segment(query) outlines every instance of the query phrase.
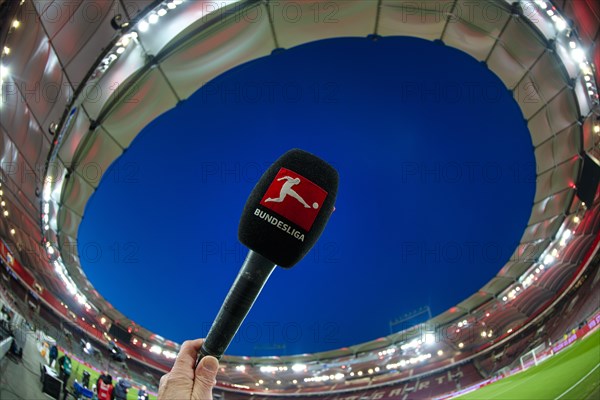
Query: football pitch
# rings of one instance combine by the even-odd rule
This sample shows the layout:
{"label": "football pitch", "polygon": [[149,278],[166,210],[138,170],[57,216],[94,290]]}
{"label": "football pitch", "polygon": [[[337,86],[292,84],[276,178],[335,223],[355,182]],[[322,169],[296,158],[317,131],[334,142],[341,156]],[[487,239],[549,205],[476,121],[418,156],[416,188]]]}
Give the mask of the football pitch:
{"label": "football pitch", "polygon": [[600,330],[597,331],[583,340],[575,343],[568,348],[537,365],[530,368],[525,371],[501,380],[469,394],[459,397],[462,400],[535,400],[539,399],[568,400],[577,400],[600,399]]}

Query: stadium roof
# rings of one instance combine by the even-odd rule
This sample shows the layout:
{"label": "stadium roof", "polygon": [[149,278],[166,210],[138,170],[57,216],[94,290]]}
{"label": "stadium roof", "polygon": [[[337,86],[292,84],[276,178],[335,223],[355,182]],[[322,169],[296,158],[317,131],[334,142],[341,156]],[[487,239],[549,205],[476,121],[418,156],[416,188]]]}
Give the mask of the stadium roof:
{"label": "stadium roof", "polygon": [[[557,294],[574,273],[597,232],[597,217],[587,228],[577,227],[587,209],[576,195],[585,153],[599,157],[597,144],[598,74],[586,49],[598,39],[598,6],[591,2],[564,2],[559,10],[547,1],[478,1],[446,0],[419,2],[395,0],[303,2],[246,0],[238,1],[55,1],[0,2],[0,14],[14,19],[2,25],[1,38],[6,47],[2,59],[2,100],[0,107],[2,186],[10,215],[0,219],[0,230],[22,262],[31,269],[39,285],[71,303],[75,299],[109,320],[128,327],[130,321],[95,291],[83,272],[77,250],[77,235],[87,202],[99,184],[103,173],[129,146],[145,125],[195,92],[205,82],[242,63],[285,49],[325,38],[405,35],[441,41],[484,62],[512,92],[528,123],[537,162],[536,194],[530,218],[517,250],[496,276],[475,294],[430,321],[441,326],[500,306],[499,324],[517,324],[530,317]],[[177,345],[135,325],[136,336],[175,349]],[[381,348],[382,340],[332,352],[336,356]],[[539,268],[548,270],[535,282],[523,283]],[[600,52],[597,46],[592,58],[599,62]],[[577,19],[577,27],[560,10]],[[558,257],[553,250],[569,248]],[[332,17],[336,23],[325,23]]]}

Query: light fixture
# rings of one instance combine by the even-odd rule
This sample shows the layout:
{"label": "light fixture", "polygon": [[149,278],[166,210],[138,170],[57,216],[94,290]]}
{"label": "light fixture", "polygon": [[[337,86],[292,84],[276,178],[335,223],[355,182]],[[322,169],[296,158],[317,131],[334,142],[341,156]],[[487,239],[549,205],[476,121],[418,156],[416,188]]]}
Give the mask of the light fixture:
{"label": "light fixture", "polygon": [[156,24],[158,22],[159,18],[159,16],[158,15],[153,13],[148,18],[148,22],[151,24]]}
{"label": "light fixture", "polygon": [[292,366],[292,370],[295,372],[302,372],[306,370],[306,365],[304,364],[295,364]]}
{"label": "light fixture", "polygon": [[51,122],[48,129],[49,134],[53,136],[55,135],[58,128],[58,124],[55,122]]}
{"label": "light fixture", "polygon": [[138,24],[138,28],[140,32],[144,32],[148,31],[149,27],[149,26],[148,22],[144,21],[142,21]]}
{"label": "light fixture", "polygon": [[125,48],[123,47],[118,47],[116,51],[117,54],[122,54],[125,50]]}
{"label": "light fixture", "polygon": [[111,19],[110,23],[114,30],[120,30],[129,26],[129,22],[125,20],[121,14],[117,14]]}
{"label": "light fixture", "polygon": [[7,77],[9,73],[9,69],[3,65],[0,65],[0,80],[2,80],[6,77]]}
{"label": "light fixture", "polygon": [[9,47],[5,46],[4,46],[3,50],[3,54],[5,55],[9,55],[11,50],[10,49]]}
{"label": "light fixture", "polygon": [[161,17],[167,14],[167,10],[163,8],[162,8],[157,11],[158,16]]}
{"label": "light fixture", "polygon": [[20,27],[21,23],[16,18],[14,21],[13,19],[12,27],[16,29]]}
{"label": "light fixture", "polygon": [[430,345],[435,343],[435,334],[431,332],[427,332],[424,336],[424,341],[426,345]]}
{"label": "light fixture", "polygon": [[168,359],[174,359],[178,356],[177,355],[175,352],[167,350],[164,350],[162,354]]}
{"label": "light fixture", "polygon": [[13,235],[15,235],[16,232],[14,228],[11,228],[10,230],[10,234]]}
{"label": "light fixture", "polygon": [[175,3],[171,1],[172,2],[167,3],[167,8],[171,9],[171,10],[176,8],[176,4]]}
{"label": "light fixture", "polygon": [[579,65],[579,66],[581,70],[584,75],[592,75],[592,71],[589,65],[584,62],[580,62]]}
{"label": "light fixture", "polygon": [[583,62],[585,58],[585,54],[583,50],[580,48],[576,48],[571,51],[571,55],[574,60],[579,63],[581,63]]}
{"label": "light fixture", "polygon": [[155,354],[161,354],[162,352],[162,348],[160,346],[156,345],[152,345],[150,349],[150,353],[151,352]]}
{"label": "light fixture", "polygon": [[558,30],[561,31],[565,30],[567,27],[567,23],[561,18],[557,18],[556,22],[555,20],[555,25]]}

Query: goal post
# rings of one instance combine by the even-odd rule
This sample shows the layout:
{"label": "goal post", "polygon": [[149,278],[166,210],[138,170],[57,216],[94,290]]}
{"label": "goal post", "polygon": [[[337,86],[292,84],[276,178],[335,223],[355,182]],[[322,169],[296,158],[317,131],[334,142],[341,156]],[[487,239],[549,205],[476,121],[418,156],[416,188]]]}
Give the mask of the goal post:
{"label": "goal post", "polygon": [[523,370],[528,368],[533,365],[537,365],[546,358],[550,355],[550,354],[545,343],[542,343],[533,349],[527,352],[520,356],[520,365]]}

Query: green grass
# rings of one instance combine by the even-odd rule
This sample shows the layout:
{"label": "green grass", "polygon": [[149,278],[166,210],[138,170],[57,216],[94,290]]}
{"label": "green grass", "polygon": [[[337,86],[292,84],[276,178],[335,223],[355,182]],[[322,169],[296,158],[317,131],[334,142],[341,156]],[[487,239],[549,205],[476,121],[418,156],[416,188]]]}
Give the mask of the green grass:
{"label": "green grass", "polygon": [[586,339],[575,343],[568,348],[538,365],[518,374],[501,380],[476,391],[459,397],[463,400],[536,400],[540,399],[581,400],[597,398],[600,386],[600,329]]}
{"label": "green grass", "polygon": [[[76,359],[71,358],[72,363],[71,368],[72,372],[68,382],[69,387],[72,387],[74,381],[76,378],[78,382],[82,383],[83,372],[86,371],[90,374],[90,387],[96,382],[99,376],[99,373],[83,364],[79,363]],[[130,388],[127,395],[127,400],[137,400],[138,388]],[[63,354],[63,352],[59,351],[58,358],[54,368],[58,371],[58,360]],[[149,395],[149,400],[156,400],[156,396]],[[115,384],[117,377],[113,377],[113,384]]]}

